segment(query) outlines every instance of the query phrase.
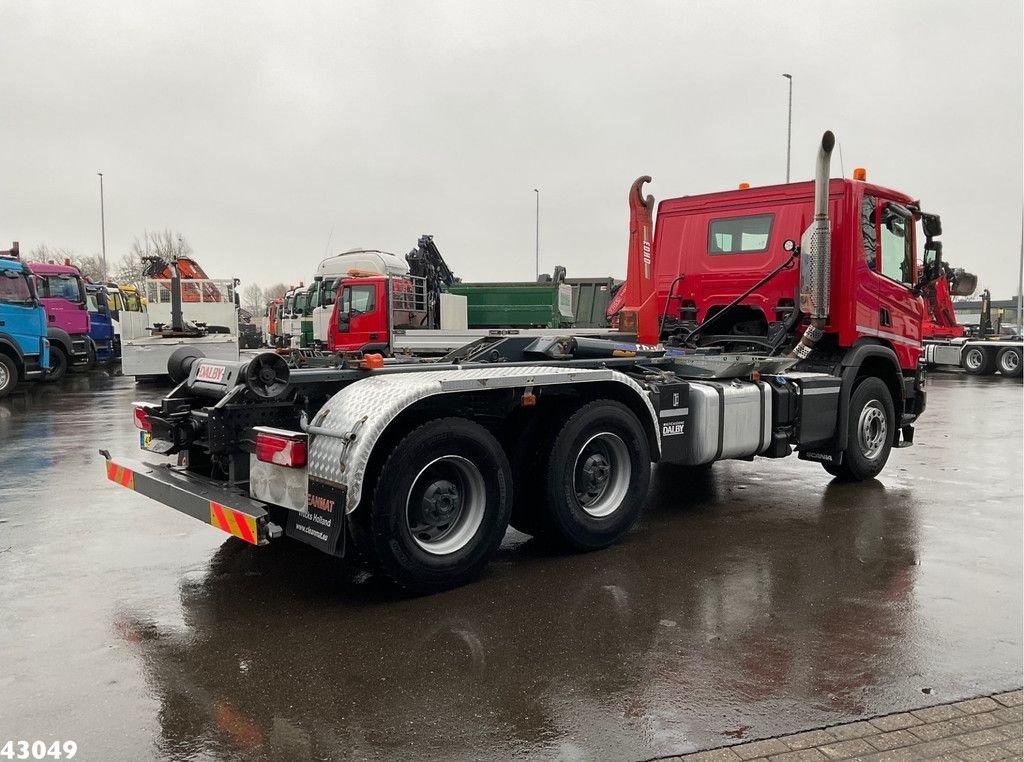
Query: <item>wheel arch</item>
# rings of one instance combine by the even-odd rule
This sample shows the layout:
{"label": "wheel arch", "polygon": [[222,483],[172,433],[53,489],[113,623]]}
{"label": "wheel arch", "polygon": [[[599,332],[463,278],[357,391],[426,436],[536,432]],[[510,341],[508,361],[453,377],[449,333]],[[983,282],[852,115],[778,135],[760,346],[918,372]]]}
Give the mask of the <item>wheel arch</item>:
{"label": "wheel arch", "polygon": [[338,483],[346,488],[346,513],[355,510],[385,457],[397,441],[419,424],[441,417],[456,416],[470,418],[492,432],[507,450],[509,438],[501,435],[517,410],[523,408],[522,397],[529,390],[535,394],[539,414],[556,409],[567,395],[574,399],[570,411],[597,398],[621,400],[638,416],[652,444],[652,458],[659,452],[653,406],[637,382],[620,373],[604,370],[515,367],[506,369],[473,369],[371,377],[342,389],[324,405],[312,422],[309,449],[309,476]]}
{"label": "wheel arch", "polygon": [[840,362],[839,374],[842,379],[840,393],[836,441],[839,449],[845,449],[845,443],[848,438],[850,400],[857,383],[865,377],[879,377],[886,385],[889,390],[897,417],[893,424],[894,441],[898,435],[901,415],[904,409],[904,399],[903,374],[896,354],[892,347],[879,339],[866,339],[857,344],[849,350]]}
{"label": "wheel arch", "polygon": [[24,365],[24,353],[15,341],[5,334],[0,334],[0,353],[11,358],[14,362],[20,373],[23,369]]}
{"label": "wheel arch", "polygon": [[72,340],[70,334],[58,327],[51,326],[47,328],[47,337],[51,344],[51,346],[55,344],[60,345],[68,357],[69,363],[72,355]]}

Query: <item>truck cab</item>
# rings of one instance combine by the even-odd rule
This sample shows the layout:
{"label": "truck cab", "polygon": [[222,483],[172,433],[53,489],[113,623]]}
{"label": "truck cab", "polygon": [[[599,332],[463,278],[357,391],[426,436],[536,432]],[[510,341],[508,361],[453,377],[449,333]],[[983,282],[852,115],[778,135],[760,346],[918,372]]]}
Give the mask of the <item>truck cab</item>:
{"label": "truck cab", "polygon": [[334,352],[381,351],[389,344],[389,319],[387,307],[393,279],[382,275],[370,275],[359,277],[344,277],[339,279],[337,296],[328,328],[328,348]]}
{"label": "truck cab", "polygon": [[46,380],[57,380],[65,375],[69,367],[86,367],[92,362],[91,343],[89,337],[90,323],[85,285],[79,270],[70,264],[37,263],[32,265],[34,285],[46,312],[48,337],[50,341],[50,370]]}
{"label": "truck cab", "polygon": [[[0,251],[0,399],[12,393],[20,381],[43,378],[49,365],[49,344],[46,337],[47,327],[46,313],[36,294],[30,268],[16,256]],[[17,254],[16,246],[10,251]]]}
{"label": "truck cab", "polygon": [[319,264],[311,286],[307,303],[312,317],[312,345],[319,348],[329,346],[329,328],[334,311],[334,304],[339,291],[339,285],[342,279],[348,277],[374,274],[398,276],[407,276],[410,272],[409,264],[399,256],[382,250],[354,248],[323,260]]}
{"label": "truck cab", "polygon": [[[716,193],[666,200],[659,205],[654,238],[656,304],[667,338],[687,333],[708,321],[791,257],[784,242],[798,240],[813,216],[814,183],[808,182]],[[902,193],[858,180],[834,179],[829,184],[829,218],[832,224],[831,304],[836,305],[824,326],[826,340],[837,348],[849,348],[866,339],[892,348],[903,371],[914,372],[921,354],[922,324],[927,308],[917,284],[918,263],[915,219],[916,201]],[[792,266],[755,289],[702,336],[702,345],[760,344],[795,311],[800,283],[800,267]]]}
{"label": "truck cab", "polygon": [[90,338],[96,363],[101,364],[108,364],[114,360],[116,355],[114,322],[109,304],[110,296],[106,287],[94,284],[87,284],[86,289],[90,320]]}
{"label": "truck cab", "polygon": [[120,356],[122,342],[140,338],[148,335],[147,330],[149,324],[147,307],[137,288],[133,286],[109,283],[105,285],[108,295],[108,309],[113,322],[115,351],[115,356]]}

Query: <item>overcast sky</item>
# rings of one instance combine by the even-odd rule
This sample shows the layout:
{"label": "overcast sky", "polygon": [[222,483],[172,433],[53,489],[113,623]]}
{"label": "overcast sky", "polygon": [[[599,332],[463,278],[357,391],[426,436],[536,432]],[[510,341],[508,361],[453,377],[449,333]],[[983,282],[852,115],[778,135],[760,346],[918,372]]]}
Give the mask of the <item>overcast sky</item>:
{"label": "overcast sky", "polygon": [[627,189],[636,175],[651,174],[658,199],[785,180],[786,71],[794,75],[793,178],[810,178],[817,139],[826,127],[836,132],[847,174],[864,165],[872,181],[911,193],[943,217],[946,260],[975,271],[999,299],[1015,293],[1021,240],[1022,178],[1022,2],[820,2],[497,2],[430,0],[423,2],[56,2],[0,0],[0,243],[18,239],[26,250],[43,242],[88,254],[100,251],[98,170],[105,174],[108,260],[117,260],[144,230],[169,227],[187,236],[207,273],[261,283],[308,281],[325,253],[362,245],[406,253],[422,232],[432,233],[454,271],[468,281],[534,278],[534,187],[541,190],[541,270],[563,263],[572,277],[625,274]]}

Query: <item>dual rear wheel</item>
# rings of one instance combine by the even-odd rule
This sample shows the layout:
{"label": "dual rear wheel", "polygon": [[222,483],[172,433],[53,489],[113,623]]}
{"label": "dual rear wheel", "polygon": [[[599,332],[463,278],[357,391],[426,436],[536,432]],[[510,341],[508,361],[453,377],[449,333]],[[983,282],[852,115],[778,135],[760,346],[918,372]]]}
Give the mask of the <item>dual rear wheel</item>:
{"label": "dual rear wheel", "polygon": [[583,406],[567,417],[552,421],[538,417],[536,426],[518,438],[511,465],[500,442],[485,427],[464,418],[443,418],[421,425],[396,444],[381,464],[370,504],[352,514],[352,535],[357,547],[397,584],[413,592],[426,593],[461,585],[478,576],[499,547],[511,518],[513,526],[578,551],[606,547],[627,532],[638,519],[649,482],[650,455],[647,437],[638,419],[624,404],[603,399]]}

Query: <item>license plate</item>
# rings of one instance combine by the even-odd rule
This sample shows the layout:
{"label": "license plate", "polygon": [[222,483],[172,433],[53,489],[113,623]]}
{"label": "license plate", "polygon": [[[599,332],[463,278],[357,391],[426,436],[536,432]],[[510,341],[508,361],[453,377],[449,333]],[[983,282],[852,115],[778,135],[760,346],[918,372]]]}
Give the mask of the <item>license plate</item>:
{"label": "license plate", "polygon": [[144,450],[149,450],[151,445],[152,437],[151,433],[144,431],[140,431],[140,448]]}
{"label": "license plate", "polygon": [[196,374],[196,381],[203,381],[215,383],[222,383],[226,366],[202,363],[199,367]]}

